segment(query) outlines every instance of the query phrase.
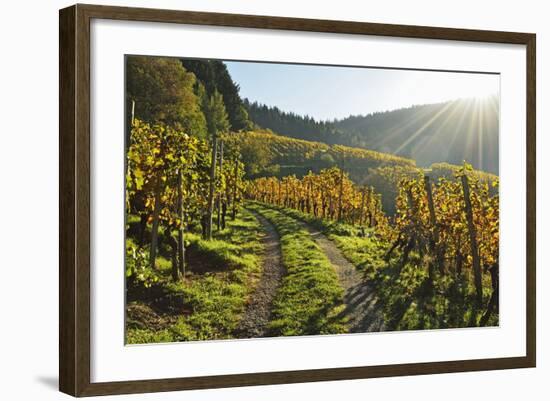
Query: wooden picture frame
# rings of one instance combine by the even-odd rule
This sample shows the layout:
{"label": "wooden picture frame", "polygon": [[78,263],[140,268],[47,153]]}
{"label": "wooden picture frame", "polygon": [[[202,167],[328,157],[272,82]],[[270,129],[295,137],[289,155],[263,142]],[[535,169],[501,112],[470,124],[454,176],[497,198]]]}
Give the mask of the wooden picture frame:
{"label": "wooden picture frame", "polygon": [[[59,105],[60,136],[59,197],[60,234],[59,239],[60,266],[59,297],[59,387],[62,392],[75,396],[87,396],[243,386],[352,379],[534,367],[536,362],[536,305],[535,250],[536,245],[535,176],[535,138],[536,102],[535,83],[536,61],[535,56],[536,34],[337,21],[149,9],[86,5],[79,4],[61,10],[59,17],[60,38]],[[513,357],[358,367],[352,367],[195,377],[92,383],[90,379],[91,346],[90,319],[90,198],[90,20],[99,19],[189,24],[198,25],[335,33],[460,41],[467,41],[526,45],[527,109],[526,129],[527,150],[526,283],[526,357]]]}

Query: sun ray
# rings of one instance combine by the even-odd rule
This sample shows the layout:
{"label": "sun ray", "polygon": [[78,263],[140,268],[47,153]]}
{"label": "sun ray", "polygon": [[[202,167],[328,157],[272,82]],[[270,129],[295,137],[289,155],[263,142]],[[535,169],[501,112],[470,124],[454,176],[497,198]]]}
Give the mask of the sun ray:
{"label": "sun ray", "polygon": [[484,168],[483,163],[483,141],[484,129],[483,125],[484,121],[486,101],[478,101],[478,108],[479,109],[478,116],[478,128],[477,132],[478,140],[478,161],[477,159],[478,164],[477,168],[482,169]]}
{"label": "sun ray", "polygon": [[474,154],[475,146],[477,146],[477,142],[475,139],[475,134],[479,111],[479,107],[478,106],[479,100],[475,98],[475,102],[473,105],[473,112],[471,113],[467,130],[465,134],[466,139],[465,144],[463,151],[463,155],[462,159],[467,161],[472,164],[473,158],[472,154]]}
{"label": "sun ray", "polygon": [[493,96],[492,98],[492,102],[494,109],[494,115],[497,116],[497,120],[500,113],[500,97],[498,96]]}
{"label": "sun ray", "polygon": [[460,109],[461,100],[454,100],[452,103],[447,114],[442,122],[438,126],[434,134],[423,138],[423,140],[418,143],[413,147],[413,151],[411,152],[410,157],[417,158],[414,156],[420,157],[419,155],[426,152],[429,149],[434,149],[438,146],[442,153],[439,157],[446,158],[445,155],[449,148],[447,139],[441,135],[449,129],[453,129],[449,125],[455,118]]}
{"label": "sun ray", "polygon": [[398,137],[404,131],[408,129],[416,123],[421,120],[430,115],[431,111],[429,108],[424,108],[411,119],[406,123],[391,130],[389,134],[384,136],[380,141],[376,143],[376,149],[382,147],[388,143],[390,143],[393,138]]}
{"label": "sun ray", "polygon": [[455,145],[461,134],[463,134],[463,133],[462,129],[465,123],[466,117],[466,116],[470,114],[473,106],[473,102],[468,102],[466,103],[462,103],[462,113],[456,126],[455,127],[454,132],[451,139],[449,143],[449,148],[453,148]]}
{"label": "sun ray", "polygon": [[425,123],[415,132],[402,144],[392,153],[397,154],[407,146],[438,119],[443,113],[449,109],[453,102],[449,102],[439,111]]}

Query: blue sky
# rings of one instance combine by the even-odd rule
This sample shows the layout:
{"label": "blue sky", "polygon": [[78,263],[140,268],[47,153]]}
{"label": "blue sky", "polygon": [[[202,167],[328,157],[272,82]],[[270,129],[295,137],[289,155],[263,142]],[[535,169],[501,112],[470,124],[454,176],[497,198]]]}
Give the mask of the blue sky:
{"label": "blue sky", "polygon": [[400,70],[322,66],[244,62],[225,62],[233,79],[240,87],[240,93],[242,97],[302,115],[308,115],[320,120],[339,118],[355,115],[396,109],[417,104],[435,103],[453,99],[471,97],[482,97],[493,94],[498,94],[500,84],[499,75],[485,74]]}

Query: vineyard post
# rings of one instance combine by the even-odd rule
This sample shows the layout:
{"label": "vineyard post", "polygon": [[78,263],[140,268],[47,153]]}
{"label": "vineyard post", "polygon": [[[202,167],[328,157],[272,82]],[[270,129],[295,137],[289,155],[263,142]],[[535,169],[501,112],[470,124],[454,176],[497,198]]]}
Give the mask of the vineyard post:
{"label": "vineyard post", "polygon": [[306,210],[309,215],[311,211],[311,203],[312,205],[311,198],[311,181],[309,178],[307,185],[307,193],[306,198],[307,196],[306,206]]}
{"label": "vineyard post", "polygon": [[285,183],[285,207],[289,207],[290,201],[290,199],[288,191],[288,180],[286,180]]}
{"label": "vineyard post", "polygon": [[373,226],[373,220],[371,202],[372,204],[372,198],[374,194],[374,190],[372,186],[369,186],[367,190],[366,197],[366,202],[368,214],[368,219],[369,221],[368,226],[371,227]]}
{"label": "vineyard post", "polygon": [[465,206],[465,210],[470,241],[470,245],[473,261],[474,278],[476,290],[476,301],[479,307],[482,303],[482,282],[480,262],[478,250],[476,231],[473,220],[473,214],[467,175],[464,173],[461,177]]}
{"label": "vineyard post", "polygon": [[182,173],[180,168],[177,173],[178,174],[177,179],[177,212],[180,223],[178,231],[178,241],[177,245],[178,253],[178,270],[183,277],[185,276],[185,254],[184,231],[185,228],[184,223],[183,199],[182,188]]}
{"label": "vineyard post", "polygon": [[337,220],[341,222],[342,216],[342,204],[343,198],[342,200],[343,194],[343,187],[344,173],[344,169],[345,161],[343,161],[342,168],[340,171],[339,193],[338,204],[338,213]]}
{"label": "vineyard post", "polygon": [[298,209],[298,202],[297,187],[297,183],[294,183],[293,190],[293,200],[294,204],[293,207],[294,209]]}
{"label": "vineyard post", "polygon": [[425,189],[427,196],[428,207],[429,211],[430,223],[433,228],[433,231],[430,240],[430,248],[431,253],[436,255],[436,263],[439,270],[442,275],[443,273],[443,266],[440,253],[438,250],[436,253],[436,247],[439,242],[439,231],[437,223],[434,204],[433,199],[432,187],[429,176],[425,174],[424,179],[424,183]]}
{"label": "vineyard post", "polygon": [[490,300],[485,313],[480,320],[480,326],[485,326],[492,313],[495,312],[498,314],[499,310],[498,299],[499,301],[499,266],[497,262],[489,268],[489,272],[491,276],[491,280],[492,292]]}
{"label": "vineyard post", "polygon": [[128,103],[127,104],[127,108],[128,108],[130,112],[128,113],[127,111],[125,118],[126,121],[125,126],[126,124],[125,131],[125,150],[128,151],[131,141],[131,135],[132,129],[135,123],[135,100],[133,99]]}
{"label": "vineyard post", "polygon": [[215,180],[216,172],[217,150],[217,134],[214,128],[212,136],[212,153],[211,160],[209,193],[208,202],[208,206],[206,224],[206,239],[212,239],[212,221],[214,205]]}
{"label": "vineyard post", "polygon": [[[410,237],[403,251],[403,255],[401,263],[399,270],[403,268],[408,261],[410,253],[414,247],[416,242],[415,234],[411,229]],[[409,205],[409,210],[410,208],[412,214],[411,219],[413,225],[416,225],[417,221],[416,207],[415,206],[412,191],[409,187],[406,193]],[[432,276],[430,273],[429,279],[432,280]]]}
{"label": "vineyard post", "polygon": [[171,233],[172,229],[171,224],[166,228],[165,235],[166,239],[166,243],[170,246],[171,250],[170,255],[171,258],[172,276],[173,281],[175,282],[179,279],[178,260],[178,250],[177,241],[173,237]]}
{"label": "vineyard post", "polygon": [[132,99],[131,106],[131,126],[133,126],[135,121],[135,100]]}
{"label": "vineyard post", "polygon": [[359,223],[361,225],[363,225],[364,219],[364,213],[365,201],[366,189],[366,185],[362,187],[361,205]]}
{"label": "vineyard post", "polygon": [[238,157],[236,154],[235,158],[234,173],[233,187],[232,194],[232,220],[235,220],[236,216],[237,188],[238,182],[237,184],[238,176],[238,166],[239,160],[238,162]]}
{"label": "vineyard post", "polygon": [[[159,223],[161,207],[161,195],[164,189],[164,184],[162,178],[162,171],[157,171],[155,187],[153,216],[151,236],[150,259],[150,265],[151,269],[155,269],[155,265],[157,249]],[[165,146],[163,138],[161,137],[158,156],[160,159],[164,159],[165,150]]]}
{"label": "vineyard post", "polygon": [[[220,230],[221,222],[221,203],[222,191],[220,191],[217,196],[217,227],[218,231]],[[220,144],[219,146],[220,150],[219,165],[220,175],[220,179],[222,179],[223,175],[222,171],[223,171],[224,146],[224,144],[223,140],[220,140]]]}
{"label": "vineyard post", "polygon": [[159,217],[161,208],[160,206],[161,200],[162,184],[162,180],[161,173],[160,170],[157,174],[155,188],[154,203],[153,216],[151,237],[150,260],[150,267],[155,270],[155,265],[157,246],[158,239]]}

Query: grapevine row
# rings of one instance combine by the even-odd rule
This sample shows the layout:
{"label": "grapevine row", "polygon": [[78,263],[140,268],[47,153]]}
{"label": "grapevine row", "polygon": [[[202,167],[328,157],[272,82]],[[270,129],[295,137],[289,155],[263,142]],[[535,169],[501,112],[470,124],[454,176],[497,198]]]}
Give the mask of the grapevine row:
{"label": "grapevine row", "polygon": [[372,187],[358,187],[350,180],[347,173],[336,167],[327,169],[322,170],[319,174],[309,173],[300,179],[294,175],[286,176],[281,179],[274,177],[264,177],[251,181],[247,187],[246,194],[248,198],[262,202],[298,210],[323,219],[336,220],[358,225],[372,227],[387,225],[387,219],[381,208],[381,194],[376,194]]}
{"label": "grapevine row", "polygon": [[[213,216],[218,229],[225,228],[225,219],[229,212],[234,220],[238,207],[242,202],[244,167],[237,149],[224,149],[222,140],[214,142],[214,146],[204,140],[186,134],[169,125],[160,123],[150,124],[134,119],[131,130],[131,140],[127,155],[126,194],[126,206],[128,214],[139,216],[140,221],[139,246],[144,246],[147,223],[152,225],[151,235],[149,265],[154,270],[157,250],[158,235],[162,226],[166,240],[172,249],[173,269],[174,280],[185,273],[185,248],[184,239],[186,228],[194,224],[200,224],[204,237],[211,231]],[[129,256],[135,255],[137,249],[130,249]],[[173,232],[178,232],[175,239]]]}
{"label": "grapevine row", "polygon": [[[254,200],[297,210],[320,218],[337,221],[361,227],[374,227],[378,237],[388,244],[385,254],[386,263],[397,256],[396,266],[399,271],[411,261],[411,255],[418,255],[418,267],[426,268],[428,275],[426,288],[433,294],[438,280],[449,277],[453,280],[463,279],[473,284],[476,308],[481,311],[486,303],[486,312],[481,318],[480,324],[484,324],[492,313],[498,312],[499,211],[498,179],[488,180],[481,177],[467,163],[455,170],[453,177],[440,177],[435,183],[426,174],[402,175],[398,183],[398,191],[395,201],[395,214],[387,217],[381,209],[381,195],[376,193],[372,187],[355,185],[344,171],[336,167],[323,170],[318,174],[310,172],[302,178],[287,176],[281,179],[274,177],[265,177],[250,181],[246,188],[246,196]],[[484,284],[491,291],[488,302],[484,297]]]}

